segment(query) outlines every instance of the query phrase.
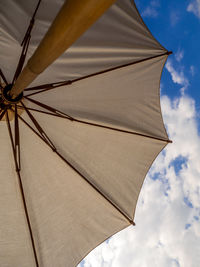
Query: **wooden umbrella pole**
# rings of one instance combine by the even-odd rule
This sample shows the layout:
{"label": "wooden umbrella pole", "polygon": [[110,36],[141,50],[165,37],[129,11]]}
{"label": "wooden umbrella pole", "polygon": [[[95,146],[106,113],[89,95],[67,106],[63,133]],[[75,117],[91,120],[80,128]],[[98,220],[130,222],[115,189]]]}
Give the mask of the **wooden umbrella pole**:
{"label": "wooden umbrella pole", "polygon": [[20,94],[28,85],[56,59],[79,38],[101,15],[116,1],[114,0],[67,0],[59,12],[45,36],[32,56],[28,61],[26,65],[20,74],[12,88],[10,94],[14,98]]}

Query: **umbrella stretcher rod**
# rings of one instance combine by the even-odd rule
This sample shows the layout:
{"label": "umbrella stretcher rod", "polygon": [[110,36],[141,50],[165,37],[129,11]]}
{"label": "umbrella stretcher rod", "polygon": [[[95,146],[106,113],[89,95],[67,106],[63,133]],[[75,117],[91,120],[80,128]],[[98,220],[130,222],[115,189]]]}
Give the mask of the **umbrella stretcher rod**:
{"label": "umbrella stretcher rod", "polygon": [[84,33],[115,1],[116,0],[67,0],[59,12],[49,29],[45,36],[32,56],[28,61],[26,65],[18,77],[9,94],[14,98],[16,97],[41,73],[51,64]]}

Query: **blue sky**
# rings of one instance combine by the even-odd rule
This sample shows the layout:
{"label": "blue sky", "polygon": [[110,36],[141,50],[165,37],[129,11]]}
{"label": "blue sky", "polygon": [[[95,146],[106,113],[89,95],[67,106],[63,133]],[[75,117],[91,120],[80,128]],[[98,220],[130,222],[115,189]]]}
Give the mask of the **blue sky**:
{"label": "blue sky", "polygon": [[[189,85],[186,92],[188,94],[196,100],[197,107],[200,108],[200,104],[199,93],[197,89],[199,84],[198,73],[198,68],[200,60],[200,55],[199,51],[200,39],[199,29],[200,25],[200,1],[196,0],[192,1],[186,0],[178,0],[174,1],[170,0],[166,1],[162,0],[154,0],[150,1],[144,0],[137,0],[136,3],[146,24],[147,24],[149,28],[158,41],[169,50],[172,50],[174,54],[170,58],[176,71],[189,80],[190,87]],[[172,97],[178,96],[179,92],[179,86],[174,84],[170,79],[166,70],[164,70],[162,77],[162,82],[166,84],[162,92]]]}
{"label": "blue sky", "polygon": [[145,22],[157,40],[166,48],[173,51],[173,55],[170,56],[164,69],[161,81],[161,103],[164,120],[169,136],[174,141],[159,156],[154,163],[147,176],[139,198],[135,217],[136,227],[129,227],[114,236],[90,253],[80,265],[82,267],[180,267],[199,267],[200,261],[200,162],[199,158],[200,148],[200,69],[199,65],[200,61],[200,0],[147,0],[137,0],[136,4]]}

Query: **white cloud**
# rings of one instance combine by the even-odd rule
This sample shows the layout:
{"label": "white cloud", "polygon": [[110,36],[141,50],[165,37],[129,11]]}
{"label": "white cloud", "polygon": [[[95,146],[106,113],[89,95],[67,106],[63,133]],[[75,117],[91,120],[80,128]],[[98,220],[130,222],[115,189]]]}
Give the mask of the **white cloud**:
{"label": "white cloud", "polygon": [[158,16],[158,12],[157,8],[158,9],[160,5],[160,2],[157,0],[152,0],[149,5],[149,6],[144,9],[142,13],[141,12],[142,17],[156,17]]}
{"label": "white cloud", "polygon": [[179,62],[183,59],[184,55],[184,51],[182,49],[178,49],[178,50],[175,54],[175,59]]}
{"label": "white cloud", "polygon": [[195,75],[196,71],[194,66],[192,64],[190,67],[190,73],[193,77]]}
{"label": "white cloud", "polygon": [[166,64],[166,68],[171,75],[173,82],[182,86],[181,92],[184,93],[185,89],[189,86],[189,82],[187,78],[185,76],[182,70],[180,72],[175,69],[173,65],[171,60],[168,60]]}
{"label": "white cloud", "polygon": [[179,13],[177,11],[173,10],[172,12],[171,10],[170,17],[170,22],[172,26],[175,26],[178,22],[180,18]]}
{"label": "white cloud", "polygon": [[147,177],[139,198],[135,217],[136,227],[130,227],[117,234],[105,242],[86,257],[84,267],[147,267],[151,266],[156,267],[198,267],[200,260],[200,167],[199,162],[200,140],[197,129],[196,113],[194,100],[184,95],[178,99],[170,100],[167,96],[163,96],[161,100],[164,117],[169,134],[169,137],[173,140],[173,144],[168,145],[164,152],[162,152],[154,163]]}
{"label": "white cloud", "polygon": [[195,0],[191,2],[187,7],[187,11],[190,12],[194,13],[196,16],[200,18],[200,0]]}
{"label": "white cloud", "polygon": [[157,17],[158,13],[156,9],[157,8],[151,7],[150,6],[146,8],[142,13],[142,17]]}

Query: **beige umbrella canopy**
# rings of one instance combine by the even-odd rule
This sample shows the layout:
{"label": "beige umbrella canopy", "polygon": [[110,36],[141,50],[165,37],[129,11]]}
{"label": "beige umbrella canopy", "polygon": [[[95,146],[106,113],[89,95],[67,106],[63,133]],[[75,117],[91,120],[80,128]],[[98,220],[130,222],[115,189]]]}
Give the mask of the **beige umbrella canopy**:
{"label": "beige umbrella canopy", "polygon": [[[134,223],[134,214],[139,193],[146,174],[152,163],[160,151],[170,142],[164,127],[160,107],[159,85],[161,73],[169,52],[156,41],[143,22],[133,1],[129,0],[118,0],[110,7],[111,1],[102,8],[100,13],[95,11],[92,20],[99,19],[85,32],[91,22],[81,24],[79,29],[76,24],[76,15],[83,13],[88,18],[85,11],[75,14],[71,11],[79,6],[73,6],[64,23],[60,28],[61,33],[65,32],[69,37],[65,49],[70,46],[68,50],[36,78],[35,74],[43,71],[55,58],[42,65],[43,59],[50,58],[55,52],[64,50],[59,48],[51,50],[51,41],[36,57],[28,61],[28,68],[32,70],[34,76],[27,82],[22,69],[41,41],[64,2],[63,0],[1,0],[0,5],[1,14],[0,57],[1,95],[0,112],[0,163],[0,260],[2,266],[33,267],[76,266],[92,249],[115,233]],[[71,25],[75,25],[76,36],[73,37]],[[103,15],[99,18],[104,9],[107,9]]]}

